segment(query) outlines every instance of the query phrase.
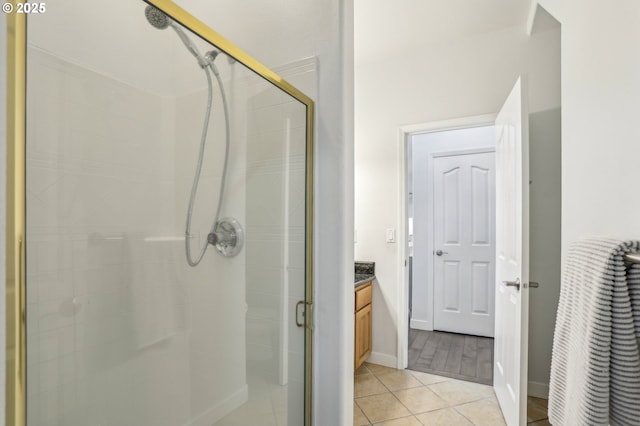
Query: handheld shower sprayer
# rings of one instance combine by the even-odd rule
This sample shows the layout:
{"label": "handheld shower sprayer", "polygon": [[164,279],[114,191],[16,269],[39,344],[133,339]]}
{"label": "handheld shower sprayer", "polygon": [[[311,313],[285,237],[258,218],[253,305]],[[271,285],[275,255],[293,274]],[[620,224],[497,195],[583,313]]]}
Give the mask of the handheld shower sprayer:
{"label": "handheld shower sprayer", "polygon": [[[202,130],[198,157],[187,212],[185,231],[185,251],[188,264],[193,267],[197,266],[203,258],[209,244],[214,245],[223,256],[232,257],[238,254],[242,248],[244,237],[243,229],[238,221],[232,218],[220,218],[221,209],[223,201],[228,162],[230,143],[230,131],[227,101],[223,83],[218,70],[214,63],[220,52],[214,49],[201,55],[197,47],[179,26],[163,12],[152,5],[148,5],[145,9],[145,15],[149,23],[155,28],[163,30],[170,27],[174,30],[189,52],[197,59],[198,63],[205,72],[208,85],[208,94],[207,107]],[[210,71],[213,73],[218,83],[224,111],[225,133],[225,154],[217,208],[213,222],[207,237],[207,241],[196,258],[192,258],[190,239],[192,238],[191,229],[192,214],[203,164],[207,135],[212,108],[213,93],[213,86]]]}

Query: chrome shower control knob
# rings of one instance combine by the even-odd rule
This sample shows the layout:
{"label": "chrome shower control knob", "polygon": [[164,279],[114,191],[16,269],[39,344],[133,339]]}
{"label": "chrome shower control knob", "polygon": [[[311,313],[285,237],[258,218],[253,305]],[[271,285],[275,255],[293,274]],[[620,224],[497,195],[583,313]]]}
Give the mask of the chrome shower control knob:
{"label": "chrome shower control knob", "polygon": [[237,220],[233,218],[223,218],[218,222],[214,232],[208,235],[208,242],[216,247],[217,251],[225,257],[235,257],[241,250],[244,243],[244,235],[243,228]]}

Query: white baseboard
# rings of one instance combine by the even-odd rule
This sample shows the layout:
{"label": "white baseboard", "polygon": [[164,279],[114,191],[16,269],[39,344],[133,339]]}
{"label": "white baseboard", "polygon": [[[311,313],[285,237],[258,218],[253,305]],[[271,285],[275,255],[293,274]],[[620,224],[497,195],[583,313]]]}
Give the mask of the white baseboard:
{"label": "white baseboard", "polygon": [[415,319],[411,319],[410,324],[410,328],[415,329],[429,331],[433,331],[433,329],[432,325],[430,321],[419,320]]}
{"label": "white baseboard", "polygon": [[528,381],[528,395],[539,398],[548,399],[549,391],[549,383],[543,383]]}
{"label": "white baseboard", "polygon": [[191,426],[210,426],[230,413],[248,401],[248,387],[246,384],[237,391],[208,409],[194,419],[188,424]]}
{"label": "white baseboard", "polygon": [[397,357],[395,356],[377,352],[372,352],[368,359],[365,361],[375,364],[393,368],[397,368]]}

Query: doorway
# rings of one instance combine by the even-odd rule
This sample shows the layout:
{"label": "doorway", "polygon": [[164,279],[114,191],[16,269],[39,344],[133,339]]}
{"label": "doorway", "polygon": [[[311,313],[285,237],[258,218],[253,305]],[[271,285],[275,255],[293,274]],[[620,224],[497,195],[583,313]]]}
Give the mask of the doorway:
{"label": "doorway", "polygon": [[408,368],[429,373],[488,384],[492,382],[494,315],[495,200],[495,130],[492,117],[462,120],[454,128],[444,127],[409,133],[407,139],[407,181],[408,197],[407,214],[409,250],[409,303],[407,363]]}
{"label": "doorway", "polygon": [[494,158],[495,132],[493,125],[484,123],[410,134],[408,138],[407,180],[411,203],[407,207],[409,250],[411,261],[411,309],[408,328],[419,330],[443,331],[492,337],[494,325],[493,317],[495,214],[495,195]]}

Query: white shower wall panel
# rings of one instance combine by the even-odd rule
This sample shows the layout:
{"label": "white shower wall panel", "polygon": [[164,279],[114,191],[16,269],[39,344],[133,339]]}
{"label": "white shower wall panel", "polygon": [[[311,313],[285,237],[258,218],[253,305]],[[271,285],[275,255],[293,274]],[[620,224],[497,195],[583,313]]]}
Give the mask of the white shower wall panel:
{"label": "white shower wall panel", "polygon": [[28,421],[30,425],[154,424],[172,426],[186,423],[191,417],[189,377],[190,306],[183,276],[182,242],[176,229],[173,146],[175,101],[128,86],[109,77],[29,47],[27,215],[28,363]]}
{"label": "white shower wall panel", "polygon": [[[190,290],[189,294],[192,316],[191,338],[189,345],[191,408],[194,426],[209,426],[247,400],[246,352],[245,341],[245,249],[232,259],[220,256],[211,245],[200,265],[194,268],[184,266],[184,278]],[[207,89],[176,98],[175,128],[177,141],[175,145],[176,195],[175,211],[177,228],[184,232],[186,214],[201,138],[202,125],[207,103]],[[192,253],[199,254],[215,216],[224,163],[225,135],[223,108],[218,88],[214,85],[214,98],[212,119],[209,125],[202,173],[195,203],[192,230]],[[234,71],[220,64],[229,103],[231,135],[227,175],[221,217],[232,216],[245,226],[246,164],[246,141],[243,116],[245,106],[243,84],[232,78]],[[187,265],[182,254],[182,263]]]}

